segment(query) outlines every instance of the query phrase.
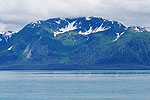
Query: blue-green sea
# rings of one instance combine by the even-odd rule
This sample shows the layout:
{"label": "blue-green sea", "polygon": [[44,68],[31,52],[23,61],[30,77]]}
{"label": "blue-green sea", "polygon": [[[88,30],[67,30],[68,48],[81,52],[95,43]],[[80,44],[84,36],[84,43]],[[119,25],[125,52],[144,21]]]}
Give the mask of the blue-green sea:
{"label": "blue-green sea", "polygon": [[35,71],[27,70],[22,71],[20,70],[16,70],[11,71],[0,71],[0,100],[150,100],[150,71],[148,70],[74,70],[70,71],[70,70],[66,71],[66,70],[61,71],[57,70],[58,71],[47,70],[49,71],[41,70],[33,70]]}

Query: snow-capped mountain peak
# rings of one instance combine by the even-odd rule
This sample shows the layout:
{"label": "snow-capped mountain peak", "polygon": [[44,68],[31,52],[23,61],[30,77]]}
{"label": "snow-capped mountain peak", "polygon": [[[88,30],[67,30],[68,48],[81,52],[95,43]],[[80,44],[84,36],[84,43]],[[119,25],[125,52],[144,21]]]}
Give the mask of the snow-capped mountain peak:
{"label": "snow-capped mountain peak", "polygon": [[114,28],[114,27],[123,28],[125,29],[126,27],[120,23],[116,21],[113,21],[101,18],[102,17],[95,16],[91,16],[93,17],[87,17],[71,18],[51,18],[47,20],[42,22],[40,21],[33,22],[27,26],[32,28],[41,27],[39,26],[43,25],[48,28],[52,30],[54,34],[54,37],[58,36],[57,35],[69,32],[72,32],[73,31],[78,33],[82,35],[88,35],[92,33],[102,32],[110,30]]}
{"label": "snow-capped mountain peak", "polygon": [[60,28],[59,31],[54,32],[54,36],[58,35],[56,34],[66,33],[64,32],[69,32],[69,31],[77,29],[77,27],[73,25],[77,22],[75,21],[72,22],[67,24],[69,25],[65,26],[65,28]]}
{"label": "snow-capped mountain peak", "polygon": [[13,36],[11,35],[15,35],[15,34],[19,32],[17,31],[3,31],[1,32],[0,33],[0,42],[4,40],[7,42],[8,42],[8,40]]}
{"label": "snow-capped mountain peak", "polygon": [[128,27],[131,28],[135,30],[137,32],[142,32],[146,31],[146,28],[145,27],[133,26]]}
{"label": "snow-capped mountain peak", "polygon": [[46,20],[33,22],[27,25],[22,29],[18,32],[14,32],[10,31],[6,32],[0,32],[0,44],[1,58],[0,62],[3,66],[4,62],[7,65],[11,63],[19,66],[16,68],[21,68],[19,64],[27,64],[27,68],[29,68],[28,65],[33,64],[40,65],[49,66],[56,65],[60,66],[61,64],[69,66],[76,65],[82,66],[86,65],[91,66],[92,63],[93,66],[109,64],[113,66],[119,64],[123,65],[128,63],[132,65],[141,63],[145,65],[146,62],[150,67],[150,58],[149,54],[150,48],[148,47],[150,42],[149,32],[145,31],[145,29],[140,27],[126,27],[119,22],[105,19],[100,17],[80,17],[76,18],[53,18]]}

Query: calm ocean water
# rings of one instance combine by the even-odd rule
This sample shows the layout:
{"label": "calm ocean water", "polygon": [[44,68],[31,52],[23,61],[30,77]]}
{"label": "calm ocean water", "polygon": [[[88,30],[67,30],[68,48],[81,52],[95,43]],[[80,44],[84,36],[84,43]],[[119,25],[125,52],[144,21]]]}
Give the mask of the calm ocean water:
{"label": "calm ocean water", "polygon": [[108,71],[102,70],[91,70],[93,71],[86,70],[82,71],[76,70],[72,71],[0,71],[0,100],[150,100],[150,71],[126,70],[127,71],[107,70]]}

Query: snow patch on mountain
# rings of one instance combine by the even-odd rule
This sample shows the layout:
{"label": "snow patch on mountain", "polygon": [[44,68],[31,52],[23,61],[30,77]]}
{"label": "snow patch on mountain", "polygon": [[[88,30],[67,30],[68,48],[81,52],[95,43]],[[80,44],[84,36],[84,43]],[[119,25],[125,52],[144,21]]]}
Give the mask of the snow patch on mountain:
{"label": "snow patch on mountain", "polygon": [[135,27],[134,30],[138,32],[144,32],[139,29],[139,28]]}
{"label": "snow patch on mountain", "polygon": [[1,33],[0,31],[1,38],[0,36],[0,41],[3,41],[3,37],[7,43],[9,41],[7,40],[13,36],[11,35],[13,35],[19,32],[20,31],[5,31],[7,32],[3,31]]}
{"label": "snow patch on mountain", "polygon": [[7,36],[8,36],[10,39],[13,33],[7,32],[6,33],[2,35]]}
{"label": "snow patch on mountain", "polygon": [[58,24],[60,24],[61,20],[57,21],[54,21]]}
{"label": "snow patch on mountain", "polygon": [[32,25],[41,24],[41,21],[34,21],[36,22],[32,22]]}
{"label": "snow patch on mountain", "polygon": [[122,27],[122,24],[119,22],[118,21],[119,27]]}
{"label": "snow patch on mountain", "polygon": [[103,26],[104,23],[101,24],[101,25],[93,30],[93,28],[92,27],[88,28],[90,29],[85,32],[81,32],[80,30],[79,34],[84,35],[88,35],[92,33],[97,33],[98,32],[105,31],[111,28],[112,27],[105,28],[107,27]]}
{"label": "snow patch on mountain", "polygon": [[30,49],[30,43],[23,52],[24,55],[26,55],[26,59],[29,59],[32,55],[32,49]]}
{"label": "snow patch on mountain", "polygon": [[103,27],[103,24],[105,23],[103,23],[99,26],[101,27],[99,27],[94,30],[95,34],[96,32],[105,31],[111,28],[110,26],[109,28]]}
{"label": "snow patch on mountain", "polygon": [[26,54],[29,50],[30,44],[29,44],[24,51],[23,54]]}
{"label": "snow patch on mountain", "polygon": [[8,51],[12,50],[13,46],[12,46],[8,48]]}
{"label": "snow patch on mountain", "polygon": [[113,25],[114,23],[114,21],[110,21],[112,22]]}
{"label": "snow patch on mountain", "polygon": [[5,31],[1,32],[0,33],[1,34],[4,36],[6,36],[10,37],[14,34],[18,32],[14,31],[10,31],[4,32]]}
{"label": "snow patch on mountain", "polygon": [[32,55],[32,50],[30,50],[27,55],[26,58],[29,59]]}
{"label": "snow patch on mountain", "polygon": [[93,33],[92,27],[90,27],[88,31],[84,32],[81,32],[80,30],[79,34],[83,35],[87,35],[91,33]]}
{"label": "snow patch on mountain", "polygon": [[91,20],[91,18],[90,17],[86,17],[86,20]]}
{"label": "snow patch on mountain", "polygon": [[35,26],[39,27],[40,24],[41,26],[41,21],[34,21],[36,22],[31,22],[28,27],[34,28]]}
{"label": "snow patch on mountain", "polygon": [[146,31],[146,28],[141,27],[137,26],[130,26],[132,27],[128,27],[133,29],[137,32],[142,32]]}
{"label": "snow patch on mountain", "polygon": [[145,27],[148,32],[150,32],[150,27]]}
{"label": "snow patch on mountain", "polygon": [[117,41],[124,33],[124,32],[120,33],[116,33],[117,36],[115,40],[113,40],[113,42]]}
{"label": "snow patch on mountain", "polygon": [[56,37],[56,35],[67,32],[77,29],[77,27],[73,25],[77,22],[75,21],[74,21],[70,23],[64,28],[59,29],[59,31],[54,32],[54,36]]}

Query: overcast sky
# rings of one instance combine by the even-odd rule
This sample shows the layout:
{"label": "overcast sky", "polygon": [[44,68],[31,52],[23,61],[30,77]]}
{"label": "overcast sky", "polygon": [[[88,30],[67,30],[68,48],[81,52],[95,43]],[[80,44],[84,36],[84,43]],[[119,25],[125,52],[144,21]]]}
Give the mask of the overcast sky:
{"label": "overcast sky", "polygon": [[31,21],[41,20],[47,19],[53,17],[74,17],[93,16],[100,16],[104,18],[115,20],[119,21],[128,26],[134,25],[147,27],[150,26],[150,0],[0,0],[0,31],[13,30],[17,30],[21,28]]}

